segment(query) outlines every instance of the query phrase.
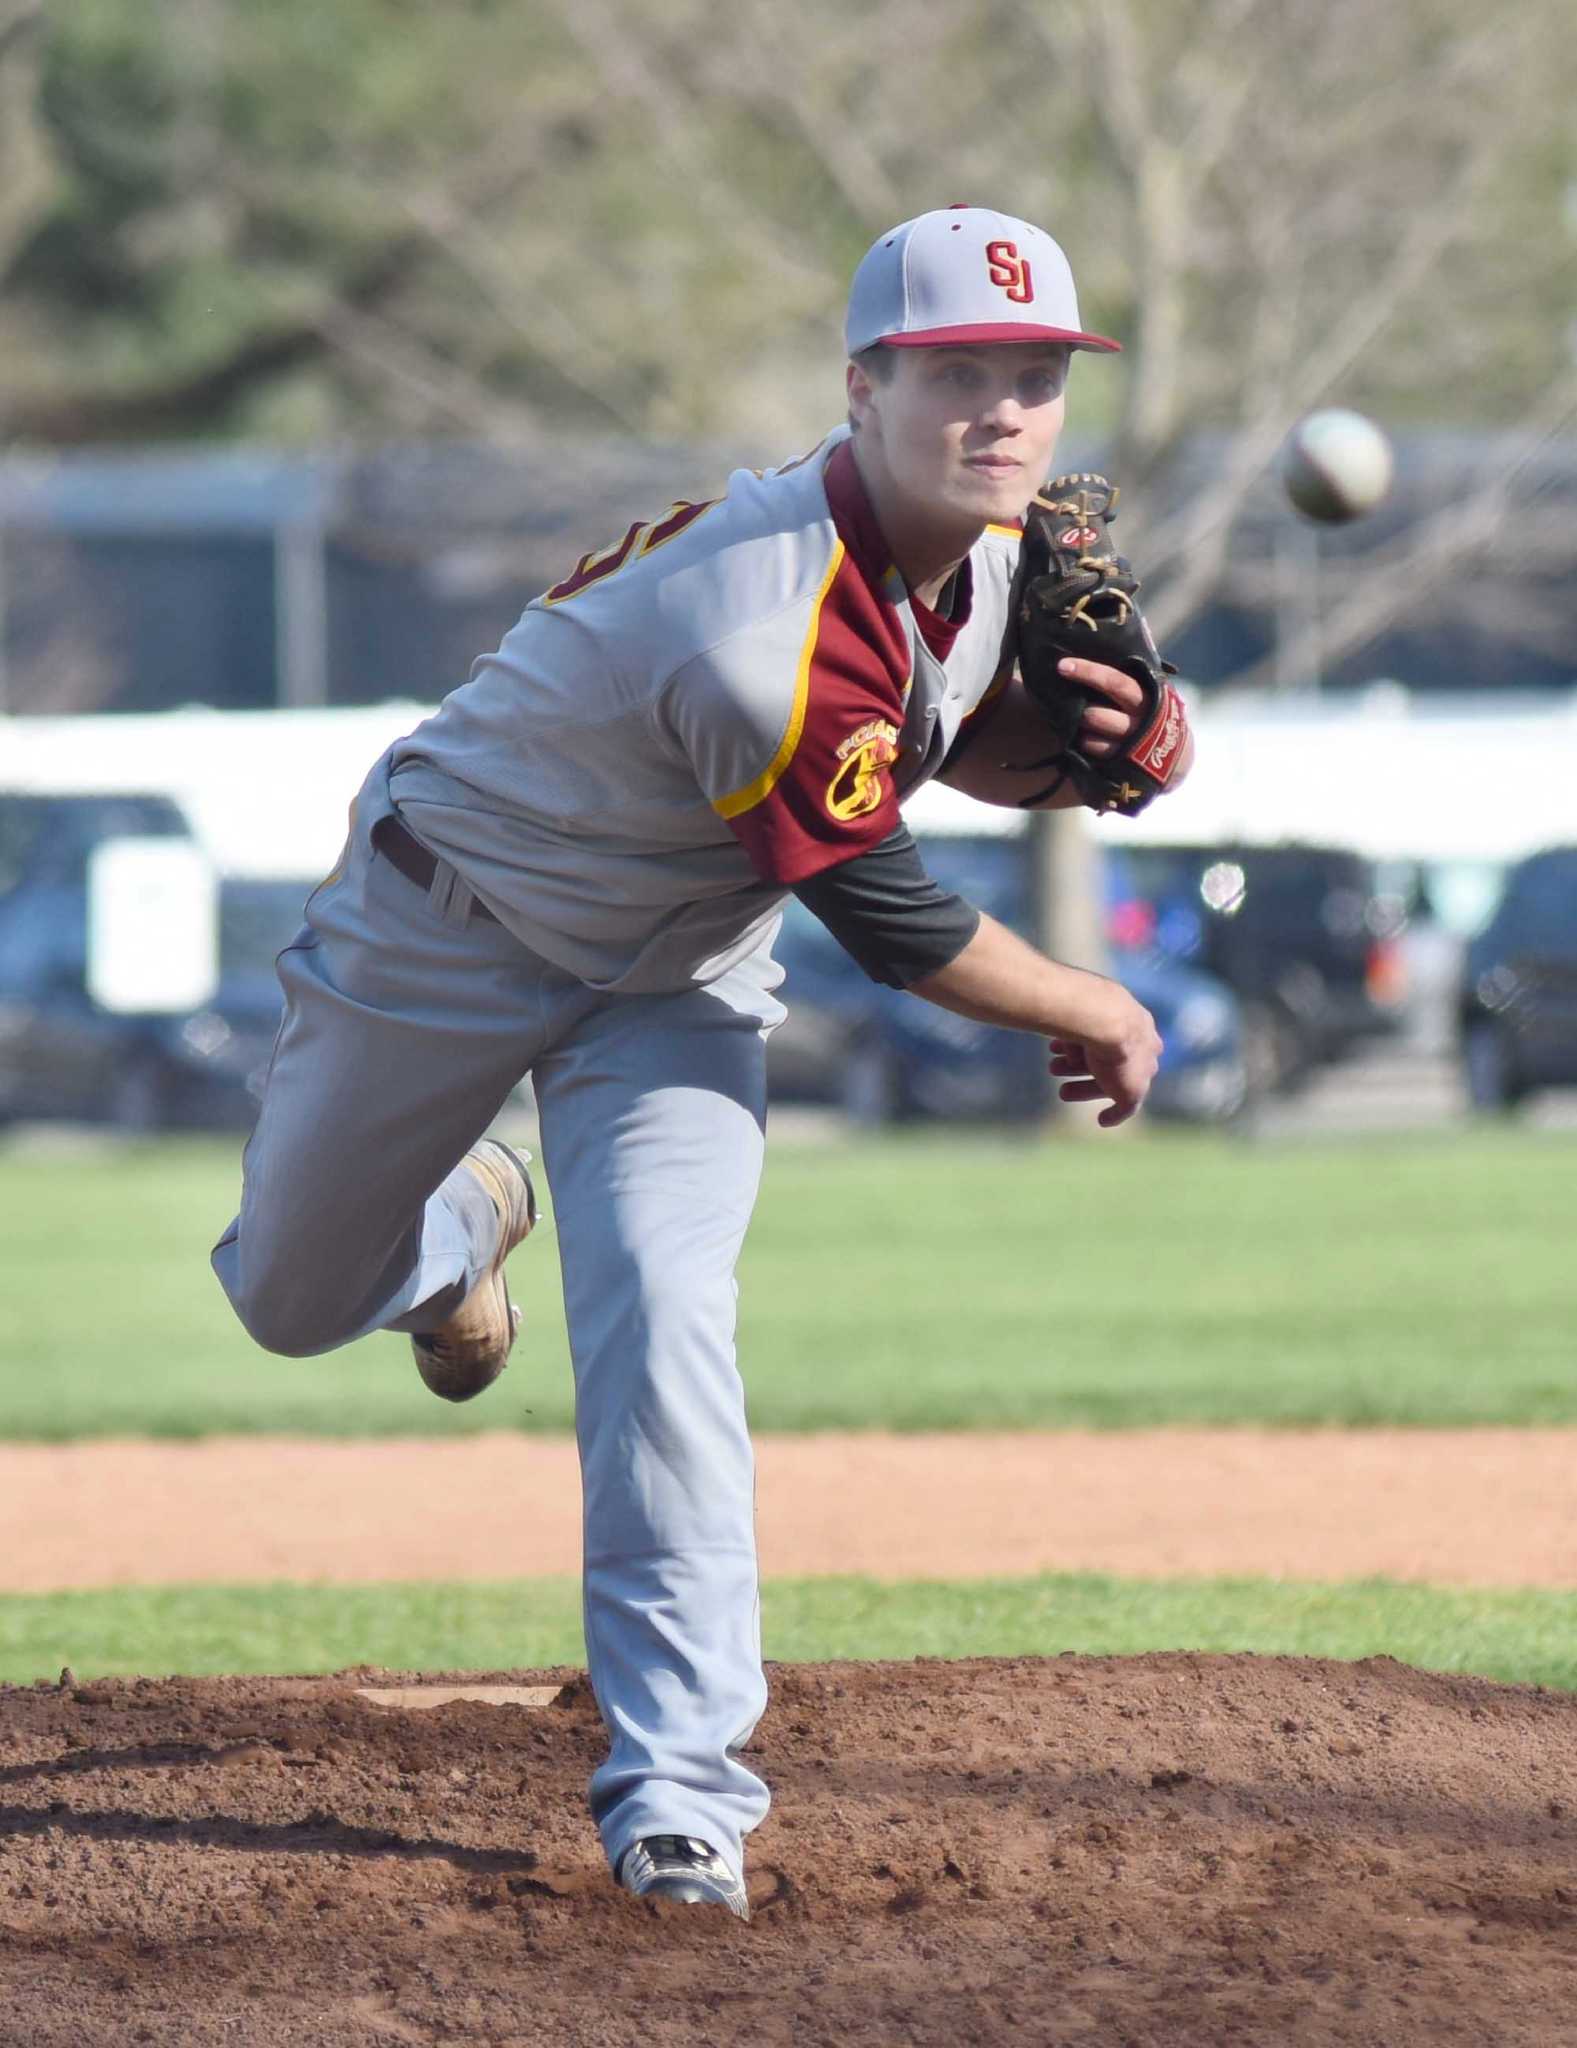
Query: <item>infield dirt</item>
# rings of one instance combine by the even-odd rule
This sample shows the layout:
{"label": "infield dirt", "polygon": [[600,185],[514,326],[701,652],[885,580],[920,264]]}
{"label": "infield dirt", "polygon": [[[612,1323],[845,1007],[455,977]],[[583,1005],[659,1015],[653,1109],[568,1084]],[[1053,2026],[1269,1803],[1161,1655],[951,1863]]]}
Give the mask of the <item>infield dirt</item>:
{"label": "infield dirt", "polygon": [[774,1788],[773,1814],[751,1841],[751,1925],[718,1912],[638,1903],[613,1887],[582,1806],[603,1733],[585,1680],[562,1673],[477,1674],[531,1685],[568,1679],[552,1705],[388,1710],[357,1694],[380,1673],[313,1679],[145,1680],[0,1689],[0,2042],[59,2048],[89,2040],[202,2048],[390,2048],[412,2043],[678,2048],[678,2044],[1126,2044],[1128,2048],[1217,2048],[1219,2044],[1563,2043],[1577,2041],[1577,1697],[1418,1672],[1385,1659],[1358,1664],[1170,1656],[774,1667],[771,1705],[749,1751]]}
{"label": "infield dirt", "polygon": [[[1085,1569],[1148,1576],[1259,1574],[1312,1580],[1377,1575],[1449,1586],[1571,1586],[1577,1583],[1577,1430],[1180,1430],[759,1437],[756,1442],[759,1541],[764,1574],[957,1578]],[[0,1552],[10,1593],[140,1584],[298,1580],[341,1583],[579,1573],[581,1484],[572,1441],[497,1432],[458,1440],[332,1441],[241,1436],[190,1442],[0,1444]]]}

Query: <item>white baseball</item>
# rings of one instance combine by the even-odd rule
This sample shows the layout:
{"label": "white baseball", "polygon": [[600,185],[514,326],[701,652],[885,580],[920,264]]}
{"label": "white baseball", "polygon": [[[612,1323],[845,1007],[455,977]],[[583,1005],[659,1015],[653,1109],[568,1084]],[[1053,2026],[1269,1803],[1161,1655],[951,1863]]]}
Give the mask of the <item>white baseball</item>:
{"label": "white baseball", "polygon": [[1394,463],[1391,446],[1384,432],[1368,418],[1351,410],[1332,408],[1309,413],[1294,426],[1285,444],[1280,465],[1284,486],[1294,506],[1308,518],[1329,523],[1349,521],[1370,511],[1384,498],[1392,479]]}

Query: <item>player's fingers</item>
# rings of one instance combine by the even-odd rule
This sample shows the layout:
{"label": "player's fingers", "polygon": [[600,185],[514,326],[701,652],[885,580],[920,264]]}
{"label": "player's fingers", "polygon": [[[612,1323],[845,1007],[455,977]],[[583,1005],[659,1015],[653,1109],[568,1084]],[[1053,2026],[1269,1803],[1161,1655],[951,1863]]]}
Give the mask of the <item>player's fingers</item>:
{"label": "player's fingers", "polygon": [[1104,737],[1121,738],[1127,734],[1134,722],[1129,712],[1114,706],[1092,705],[1085,713],[1080,723],[1080,734],[1099,735]]}
{"label": "player's fingers", "polygon": [[1138,710],[1145,702],[1144,693],[1139,684],[1124,671],[1099,662],[1070,657],[1060,661],[1058,666],[1060,674],[1098,690],[1113,703],[1129,710]]}
{"label": "player's fingers", "polygon": [[1108,1099],[1110,1091],[1101,1083],[1090,1078],[1063,1081],[1059,1088],[1060,1098],[1067,1103]]}
{"label": "player's fingers", "polygon": [[1085,714],[1079,726],[1076,743],[1080,751],[1093,759],[1112,755],[1131,736],[1136,722],[1130,714],[1115,707],[1091,707]]}

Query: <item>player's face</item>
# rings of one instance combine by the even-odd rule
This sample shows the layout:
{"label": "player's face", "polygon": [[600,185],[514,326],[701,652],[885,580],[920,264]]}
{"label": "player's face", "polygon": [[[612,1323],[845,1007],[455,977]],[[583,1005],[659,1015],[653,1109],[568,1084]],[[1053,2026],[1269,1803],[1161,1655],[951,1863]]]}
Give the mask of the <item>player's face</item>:
{"label": "player's face", "polygon": [[1016,520],[1049,473],[1062,420],[1069,349],[1055,344],[1027,344],[893,350],[897,365],[888,383],[875,385],[855,370],[850,385],[851,408],[859,421],[862,467],[874,461],[886,484],[912,516],[926,510],[938,521],[978,524]]}

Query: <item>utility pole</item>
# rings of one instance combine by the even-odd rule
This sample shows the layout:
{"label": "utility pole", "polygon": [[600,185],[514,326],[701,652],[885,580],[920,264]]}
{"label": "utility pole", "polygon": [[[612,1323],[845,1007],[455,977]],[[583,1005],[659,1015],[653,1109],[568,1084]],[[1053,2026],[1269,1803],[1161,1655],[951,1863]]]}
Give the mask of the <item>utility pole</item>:
{"label": "utility pole", "polygon": [[8,654],[8,612],[7,555],[8,529],[0,523],[0,718],[9,713],[12,708]]}
{"label": "utility pole", "polygon": [[[1042,950],[1058,962],[1100,973],[1109,972],[1101,848],[1091,825],[1091,814],[1081,807],[1031,813],[1032,880],[1037,942]],[[1053,1083],[1049,1127],[1055,1137],[1095,1135],[1100,1104],[1063,1103]]]}
{"label": "utility pole", "polygon": [[326,532],[321,512],[286,517],[274,530],[274,578],[276,654],[276,704],[283,709],[321,707],[329,702]]}

